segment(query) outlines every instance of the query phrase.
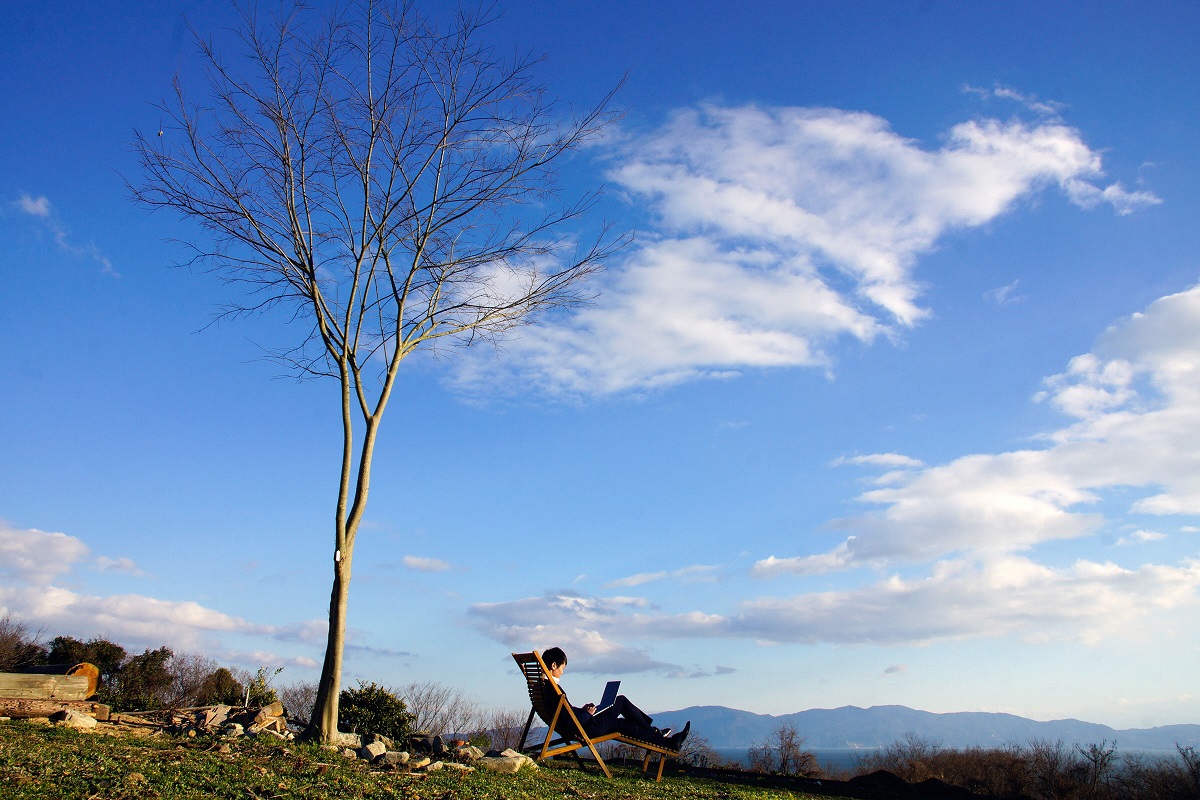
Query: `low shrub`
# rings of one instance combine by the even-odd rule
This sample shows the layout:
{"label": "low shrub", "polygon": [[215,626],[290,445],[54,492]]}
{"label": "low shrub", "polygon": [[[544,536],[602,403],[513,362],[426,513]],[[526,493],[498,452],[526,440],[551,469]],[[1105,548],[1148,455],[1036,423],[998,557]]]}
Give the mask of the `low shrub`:
{"label": "low shrub", "polygon": [[414,715],[408,712],[404,700],[385,688],[372,682],[360,681],[358,688],[343,690],[339,696],[339,707],[338,726],[341,731],[380,734],[397,741],[405,741],[410,734]]}

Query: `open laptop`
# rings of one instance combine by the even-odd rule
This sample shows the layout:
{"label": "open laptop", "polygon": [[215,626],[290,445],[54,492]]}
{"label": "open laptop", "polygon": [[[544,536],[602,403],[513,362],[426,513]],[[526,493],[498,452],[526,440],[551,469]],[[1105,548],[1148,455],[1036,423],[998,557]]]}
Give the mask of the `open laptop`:
{"label": "open laptop", "polygon": [[607,683],[601,700],[597,705],[596,715],[606,710],[614,704],[617,697],[621,680],[612,680]]}

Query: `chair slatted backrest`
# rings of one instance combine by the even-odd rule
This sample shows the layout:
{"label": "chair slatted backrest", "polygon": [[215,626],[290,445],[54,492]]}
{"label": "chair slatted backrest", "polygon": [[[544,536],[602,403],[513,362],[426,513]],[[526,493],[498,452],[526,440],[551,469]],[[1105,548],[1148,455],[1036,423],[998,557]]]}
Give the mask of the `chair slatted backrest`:
{"label": "chair slatted backrest", "polygon": [[[512,654],[526,680],[531,704],[538,717],[548,726],[554,725],[556,734],[577,740],[581,738],[573,719],[573,714],[559,712],[560,703],[565,699],[565,693],[549,676],[549,671],[538,652],[534,651],[527,653],[516,653]],[[557,711],[557,723],[554,722]]]}

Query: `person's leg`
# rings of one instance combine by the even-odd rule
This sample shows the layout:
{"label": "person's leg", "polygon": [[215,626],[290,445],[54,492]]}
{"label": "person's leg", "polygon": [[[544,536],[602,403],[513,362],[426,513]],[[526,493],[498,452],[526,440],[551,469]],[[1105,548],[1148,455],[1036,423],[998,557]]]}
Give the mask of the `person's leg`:
{"label": "person's leg", "polygon": [[581,722],[582,726],[589,737],[596,737],[619,731],[619,721],[617,715],[612,708],[601,713],[597,714],[586,720]]}
{"label": "person's leg", "polygon": [[611,708],[603,713],[608,714],[615,714],[624,718],[640,726],[648,728],[652,727],[652,718],[638,708],[623,695],[619,695]]}
{"label": "person's leg", "polygon": [[627,718],[618,718],[617,723],[617,730],[623,735],[642,741],[664,747],[670,747],[670,741],[655,728],[649,725],[643,725]]}

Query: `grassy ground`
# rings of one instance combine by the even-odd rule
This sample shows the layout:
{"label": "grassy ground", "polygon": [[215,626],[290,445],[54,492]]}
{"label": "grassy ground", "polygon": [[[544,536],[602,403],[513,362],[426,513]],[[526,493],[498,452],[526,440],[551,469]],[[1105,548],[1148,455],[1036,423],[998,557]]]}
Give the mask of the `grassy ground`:
{"label": "grassy ground", "polygon": [[592,769],[582,770],[570,764],[554,764],[508,776],[480,770],[465,774],[442,771],[424,775],[370,770],[364,763],[310,745],[242,739],[229,742],[229,753],[219,752],[222,741],[209,738],[183,739],[150,732],[120,733],[103,725],[95,732],[82,732],[25,721],[0,721],[0,798],[61,798],[65,800],[90,800],[130,798],[225,798],[241,800],[291,798],[322,800],[402,798],[408,800],[649,800],[686,797],[704,800],[766,800],[810,797],[798,792],[742,786],[683,776],[665,776],[661,784],[642,777],[640,770],[616,768],[611,782]]}

